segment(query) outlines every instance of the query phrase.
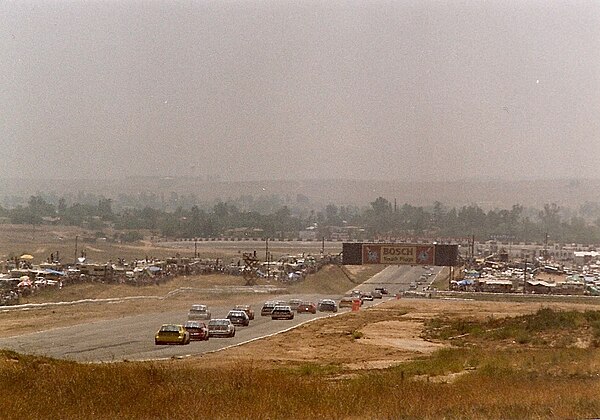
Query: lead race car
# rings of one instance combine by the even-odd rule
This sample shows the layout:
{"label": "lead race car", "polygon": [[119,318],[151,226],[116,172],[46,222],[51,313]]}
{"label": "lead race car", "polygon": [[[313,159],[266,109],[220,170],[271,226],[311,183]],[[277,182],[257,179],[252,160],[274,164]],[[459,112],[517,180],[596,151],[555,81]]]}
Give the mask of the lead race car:
{"label": "lead race car", "polygon": [[183,325],[173,324],[163,324],[155,336],[155,345],[166,344],[178,344],[185,345],[190,343],[190,333],[185,329]]}

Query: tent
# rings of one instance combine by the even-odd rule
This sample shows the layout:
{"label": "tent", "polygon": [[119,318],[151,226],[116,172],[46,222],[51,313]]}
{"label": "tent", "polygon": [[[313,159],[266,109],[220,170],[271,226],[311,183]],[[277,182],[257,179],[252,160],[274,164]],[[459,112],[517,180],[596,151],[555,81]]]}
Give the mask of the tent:
{"label": "tent", "polygon": [[32,255],[28,254],[24,254],[20,256],[19,259],[24,260],[32,260],[35,258]]}

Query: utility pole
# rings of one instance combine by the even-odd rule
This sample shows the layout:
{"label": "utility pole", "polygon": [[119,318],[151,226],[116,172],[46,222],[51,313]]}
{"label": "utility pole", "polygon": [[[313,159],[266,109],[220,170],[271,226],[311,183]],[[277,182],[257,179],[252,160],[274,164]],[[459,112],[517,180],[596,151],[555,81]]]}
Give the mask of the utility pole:
{"label": "utility pole", "polygon": [[322,238],[322,243],[321,254],[324,255],[325,239],[324,235]]}
{"label": "utility pole", "polygon": [[197,248],[197,238],[195,238],[194,245],[194,250],[195,250],[194,254],[194,258],[197,258],[198,257]]}
{"label": "utility pole", "polygon": [[473,234],[469,240],[469,245],[467,258],[468,260],[468,266],[471,267],[474,265],[474,249],[475,235]]}
{"label": "utility pole", "polygon": [[78,247],[78,237],[76,234],[75,241],[75,255],[74,262],[77,263]]}
{"label": "utility pole", "polygon": [[524,294],[526,293],[527,275],[527,256],[525,256],[524,273],[523,293]]}
{"label": "utility pole", "polygon": [[269,256],[269,252],[268,245],[269,239],[267,236],[266,240],[265,251],[265,260],[267,264],[267,279],[271,278],[270,277],[270,267]]}

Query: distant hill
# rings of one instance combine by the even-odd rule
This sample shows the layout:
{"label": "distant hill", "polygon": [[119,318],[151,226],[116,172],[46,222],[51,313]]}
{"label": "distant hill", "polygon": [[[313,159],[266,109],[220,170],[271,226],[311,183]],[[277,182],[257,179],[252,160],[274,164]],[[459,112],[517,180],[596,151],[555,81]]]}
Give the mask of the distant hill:
{"label": "distant hill", "polygon": [[158,177],[135,177],[115,180],[34,180],[6,179],[0,180],[0,198],[4,203],[6,197],[15,196],[27,197],[41,192],[58,196],[75,195],[79,192],[92,193],[112,198],[122,194],[134,194],[150,192],[167,196],[172,192],[180,194],[195,194],[203,203],[221,199],[237,198],[243,195],[257,197],[267,195],[277,195],[286,198],[285,202],[292,203],[303,196],[308,198],[310,205],[319,208],[328,204],[366,206],[380,196],[399,205],[406,203],[419,206],[427,206],[437,201],[450,206],[461,206],[467,204],[476,204],[483,208],[510,208],[514,203],[540,208],[546,203],[554,202],[564,207],[574,208],[585,202],[600,202],[600,180],[583,179],[571,180],[493,181],[413,182],[333,179],[321,180],[278,180],[226,182],[208,181],[196,178]]}

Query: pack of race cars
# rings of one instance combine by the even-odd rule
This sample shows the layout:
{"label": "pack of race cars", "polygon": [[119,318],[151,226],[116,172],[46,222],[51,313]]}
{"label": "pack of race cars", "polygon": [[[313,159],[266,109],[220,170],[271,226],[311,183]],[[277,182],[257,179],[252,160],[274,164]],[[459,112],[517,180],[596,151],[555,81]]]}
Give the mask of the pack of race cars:
{"label": "pack of race cars", "polygon": [[[163,324],[155,335],[155,344],[179,344],[184,345],[188,344],[193,340],[208,340],[213,337],[235,337],[236,327],[243,326],[248,326],[255,317],[254,311],[250,305],[237,305],[229,312],[225,318],[212,318],[212,314],[206,304],[193,304],[188,313],[188,320],[183,324]],[[339,308],[351,307],[354,302],[361,305],[365,301],[381,298],[389,292],[384,288],[377,288],[372,292],[362,292],[356,289],[342,298],[338,304],[334,299],[321,299],[316,304],[312,301],[297,299],[270,301],[265,302],[261,308],[260,315],[265,317],[269,316],[273,320],[289,320],[294,319],[295,314],[326,312],[337,313]]]}

